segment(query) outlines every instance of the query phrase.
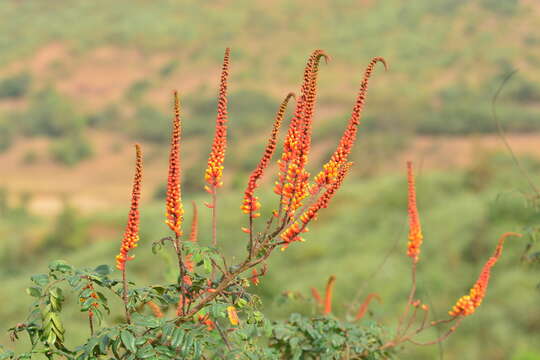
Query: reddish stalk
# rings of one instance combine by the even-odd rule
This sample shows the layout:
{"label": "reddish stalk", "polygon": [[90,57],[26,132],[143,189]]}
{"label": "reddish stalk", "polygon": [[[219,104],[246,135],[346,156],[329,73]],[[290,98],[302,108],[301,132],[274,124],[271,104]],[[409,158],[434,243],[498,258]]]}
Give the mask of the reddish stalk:
{"label": "reddish stalk", "polygon": [[332,311],[332,306],[333,290],[336,279],[336,277],[332,275],[328,280],[325,293],[325,298],[324,303],[325,305],[324,310],[324,314],[327,315],[331,313]]}

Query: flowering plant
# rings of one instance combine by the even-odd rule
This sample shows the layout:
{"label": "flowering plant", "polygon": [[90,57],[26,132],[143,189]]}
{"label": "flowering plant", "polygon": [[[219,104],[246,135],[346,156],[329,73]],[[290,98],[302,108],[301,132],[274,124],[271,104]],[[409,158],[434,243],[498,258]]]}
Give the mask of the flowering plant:
{"label": "flowering plant", "polygon": [[[317,93],[317,77],[321,59],[330,60],[323,50],[315,50],[308,60],[300,90],[278,162],[278,173],[274,189],[279,201],[270,218],[259,225],[261,203],[255,192],[277,149],[279,131],[288,105],[296,95],[289,93],[277,110],[273,127],[261,159],[249,177],[240,208],[247,218],[247,224],[240,229],[245,233],[247,248],[245,259],[234,263],[220,251],[217,224],[219,190],[223,184],[224,163],[227,145],[227,86],[231,52],[227,48],[223,62],[214,139],[204,175],[205,188],[211,199],[206,205],[211,211],[211,239],[198,239],[198,210],[194,203],[190,231],[185,233],[185,215],[181,187],[181,151],[182,122],[179,95],[175,92],[165,211],[165,222],[172,234],[153,243],[153,251],[159,251],[170,245],[176,258],[177,282],[140,288],[128,279],[129,263],[135,259],[133,253],[139,242],[139,207],[143,174],[143,154],[140,146],[136,144],[136,158],[131,205],[126,228],[116,260],[116,268],[121,274],[120,279],[115,276],[111,267],[103,264],[94,269],[77,269],[62,261],[52,262],[47,274],[34,275],[27,293],[36,299],[26,320],[9,329],[13,340],[25,333],[30,337],[31,349],[20,355],[0,350],[0,359],[30,359],[33,354],[44,354],[47,358],[88,359],[379,359],[391,357],[396,347],[405,342],[416,342],[415,336],[426,328],[452,323],[449,331],[435,342],[444,340],[465,317],[473,313],[485,295],[491,268],[500,256],[505,235],[501,239],[495,253],[485,266],[479,279],[468,295],[461,298],[449,313],[450,319],[429,322],[429,308],[415,298],[415,275],[423,239],[417,207],[412,164],[408,164],[410,230],[407,254],[412,260],[412,288],[395,333],[388,341],[379,325],[359,326],[356,322],[363,318],[372,299],[380,300],[377,294],[369,294],[353,318],[342,320],[332,317],[332,294],[336,277],[329,278],[324,299],[312,288],[312,294],[322,313],[310,318],[295,313],[285,322],[271,322],[259,311],[260,299],[249,292],[248,286],[259,284],[267,271],[266,261],[276,249],[284,250],[296,242],[301,242],[309,224],[328,206],[342,185],[352,166],[349,157],[356,138],[370,78],[378,62],[388,66],[382,57],[374,57],[366,68],[348,124],[334,152],[318,174],[312,178],[306,167],[310,156],[312,125]],[[66,345],[64,322],[60,315],[66,298],[66,291],[76,294],[81,311],[88,317],[89,338],[76,347]],[[110,312],[110,300],[107,295],[117,298],[124,307],[121,319]],[[422,319],[417,326],[416,315],[423,311]]]}

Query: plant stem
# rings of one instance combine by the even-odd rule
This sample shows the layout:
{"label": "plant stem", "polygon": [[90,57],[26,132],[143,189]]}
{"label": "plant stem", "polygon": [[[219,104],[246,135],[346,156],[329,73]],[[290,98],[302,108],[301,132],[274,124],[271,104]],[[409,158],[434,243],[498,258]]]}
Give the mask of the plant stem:
{"label": "plant stem", "polygon": [[212,190],[212,244],[215,248],[217,245],[217,213],[216,209],[217,201],[216,191],[217,191],[216,187],[214,186]]}
{"label": "plant stem", "polygon": [[178,258],[179,272],[179,280],[181,293],[182,305],[182,312],[185,313],[185,286],[184,281],[185,273],[185,269],[183,261],[181,244],[180,243],[180,239],[178,234],[176,234],[174,239],[175,249],[177,253]]}
{"label": "plant stem", "polygon": [[122,272],[123,290],[123,294],[122,299],[124,303],[124,307],[126,318],[126,322],[131,325],[131,317],[128,308],[128,286],[127,282],[125,264]]}
{"label": "plant stem", "polygon": [[93,336],[94,334],[94,330],[93,321],[91,313],[90,312],[88,317],[89,319],[90,335]]}
{"label": "plant stem", "polygon": [[253,212],[254,211],[250,210],[249,217],[249,258],[252,259],[254,254],[254,250],[253,233]]}

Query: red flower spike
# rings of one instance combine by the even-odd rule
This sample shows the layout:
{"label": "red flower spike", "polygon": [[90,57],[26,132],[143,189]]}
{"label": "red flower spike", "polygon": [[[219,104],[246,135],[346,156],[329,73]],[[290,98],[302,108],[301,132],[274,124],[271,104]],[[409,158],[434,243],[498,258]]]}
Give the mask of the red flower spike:
{"label": "red flower spike", "polygon": [[474,313],[477,308],[481,305],[482,301],[486,294],[490,276],[491,269],[501,256],[504,242],[507,237],[512,236],[522,237],[521,234],[509,232],[502,235],[499,240],[495,252],[488,260],[484,266],[477,281],[470,290],[469,294],[461,297],[453,308],[449,311],[449,315],[454,317],[461,316],[468,316]]}
{"label": "red flower spike", "polygon": [[227,83],[229,72],[229,68],[230,48],[227,48],[225,52],[222,69],[220,86],[217,112],[215,134],[211,152],[208,159],[208,165],[205,174],[205,181],[209,184],[204,189],[210,193],[214,193],[216,189],[222,186],[223,165],[225,156],[227,141]]}
{"label": "red flower spike", "polygon": [[387,71],[387,64],[384,58],[380,57],[375,57],[370,62],[365,70],[358,95],[349,120],[346,130],[345,130],[335,151],[328,162],[324,165],[322,170],[316,175],[315,179],[316,185],[312,187],[311,193],[316,193],[321,188],[333,183],[337,179],[339,168],[348,161],[349,155],[356,140],[357,132],[361,119],[362,112],[367,94],[369,81],[376,64],[381,61]]}
{"label": "red flower spike", "polygon": [[178,236],[182,236],[182,225],[184,217],[184,210],[182,202],[180,175],[181,177],[180,156],[181,124],[180,113],[180,106],[178,94],[175,90],[174,95],[174,107],[175,115],[173,119],[171,141],[169,161],[168,178],[166,200],[166,223],[173,232]]}
{"label": "red flower spike", "polygon": [[264,173],[264,171],[267,167],[275,151],[277,143],[277,138],[282,121],[288,104],[290,99],[295,96],[294,93],[289,93],[282,102],[276,115],[272,131],[263,155],[255,169],[250,175],[245,193],[241,209],[245,214],[249,214],[253,218],[259,215],[257,212],[260,207],[260,204],[257,196],[254,196],[254,192],[258,185],[257,183]]}
{"label": "red flower spike", "polygon": [[131,260],[135,257],[128,255],[129,251],[137,247],[139,239],[139,205],[141,193],[142,173],[143,169],[142,160],[142,152],[139,144],[135,144],[136,152],[136,166],[132,192],[132,196],[131,207],[128,216],[128,221],[121,244],[119,255],[116,256],[116,268],[124,271],[126,262]]}
{"label": "red flower spike", "polygon": [[423,240],[423,236],[417,208],[416,199],[415,181],[412,162],[408,161],[407,164],[408,195],[408,206],[409,228],[407,255],[412,258],[414,263],[417,263],[419,259],[420,249]]}
{"label": "red flower spike", "polygon": [[325,293],[325,297],[324,306],[325,304],[324,313],[325,315],[330,314],[332,310],[332,309],[333,288],[335,283],[336,277],[332,275],[328,280]]}

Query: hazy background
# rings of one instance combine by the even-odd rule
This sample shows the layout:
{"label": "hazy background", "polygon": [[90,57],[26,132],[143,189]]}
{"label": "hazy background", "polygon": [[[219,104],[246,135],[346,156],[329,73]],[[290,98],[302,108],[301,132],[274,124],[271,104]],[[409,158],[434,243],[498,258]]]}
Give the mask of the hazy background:
{"label": "hazy background", "polygon": [[[352,156],[356,164],[343,189],[307,235],[307,242],[275,254],[258,291],[265,299],[265,312],[276,319],[306,308],[301,304],[280,305],[276,299],[285,290],[302,291],[307,297],[312,286],[322,289],[329,274],[338,275],[335,313],[342,316],[346,305],[370,292],[380,293],[384,304],[373,304],[371,318],[392,327],[407,298],[409,260],[406,256],[406,201],[405,160],[414,160],[418,169],[418,202],[426,239],[419,269],[419,295],[440,317],[471,287],[501,232],[534,230],[538,224],[537,199],[500,140],[490,107],[492,98],[506,75],[518,69],[499,97],[497,109],[510,143],[534,182],[540,186],[540,5],[536,0],[446,0],[224,1],[76,0],[68,1],[6,0],[0,1],[0,304],[0,344],[9,343],[4,330],[22,319],[32,299],[23,293],[31,273],[45,272],[47,263],[59,257],[82,267],[114,262],[127,214],[133,167],[133,142],[141,142],[145,153],[141,245],[129,270],[139,283],[170,280],[169,258],[149,252],[149,244],[168,232],[163,217],[172,89],[180,91],[184,108],[183,176],[186,204],[196,199],[201,213],[201,241],[208,239],[207,195],[202,192],[204,168],[213,132],[220,66],[225,47],[232,47],[230,90],[230,140],[226,163],[226,182],[221,196],[220,242],[229,254],[239,256],[247,243],[240,227],[245,219],[239,208],[247,174],[258,161],[278,105],[285,93],[299,90],[303,67],[312,50],[322,48],[334,58],[328,65],[321,65],[319,100],[314,123],[314,142],[310,168],[314,173],[329,156],[346,124],[364,68],[373,56],[385,56],[391,70],[377,69],[373,77],[357,146]],[[539,269],[519,263],[528,239],[510,240],[496,268],[483,306],[441,348],[408,346],[399,359],[540,359],[540,292],[534,288],[540,280]],[[277,199],[271,192],[275,166],[263,183],[263,208],[270,212]],[[72,310],[76,336],[86,336],[84,315]],[[425,335],[426,341],[438,335],[434,332]]]}

